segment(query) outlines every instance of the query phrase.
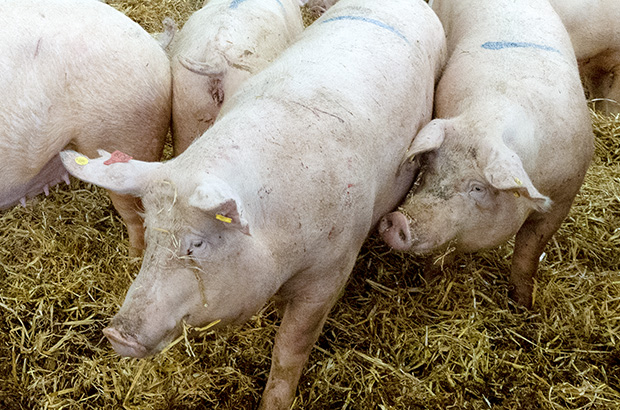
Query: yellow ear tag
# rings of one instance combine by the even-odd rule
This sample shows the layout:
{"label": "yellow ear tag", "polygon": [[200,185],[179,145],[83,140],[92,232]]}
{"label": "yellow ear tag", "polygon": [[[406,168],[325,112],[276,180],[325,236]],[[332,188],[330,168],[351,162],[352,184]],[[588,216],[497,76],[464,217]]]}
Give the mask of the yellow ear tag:
{"label": "yellow ear tag", "polygon": [[81,166],[88,164],[89,162],[88,158],[81,156],[75,158],[75,162],[79,165],[83,165]]}
{"label": "yellow ear tag", "polygon": [[519,186],[523,185],[522,181],[518,178],[515,177],[514,180],[518,186]]}
{"label": "yellow ear tag", "polygon": [[232,222],[232,218],[226,217],[222,215],[218,214],[216,214],[216,219],[223,222],[227,223],[231,223]]}
{"label": "yellow ear tag", "polygon": [[518,198],[521,196],[518,191],[517,193],[515,190],[514,195],[517,199]]}

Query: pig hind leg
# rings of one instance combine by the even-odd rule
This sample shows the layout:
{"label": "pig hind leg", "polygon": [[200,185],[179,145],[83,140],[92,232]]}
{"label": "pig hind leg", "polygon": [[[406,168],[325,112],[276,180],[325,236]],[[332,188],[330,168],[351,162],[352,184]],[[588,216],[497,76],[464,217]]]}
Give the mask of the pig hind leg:
{"label": "pig hind leg", "polygon": [[606,50],[605,52],[583,61],[580,61],[580,70],[584,85],[585,90],[589,99],[602,99],[602,101],[598,101],[596,105],[597,109],[607,114],[616,114],[620,112],[620,51],[612,50]]}
{"label": "pig hind leg", "polygon": [[608,114],[612,114],[614,115],[620,113],[620,52],[615,54],[614,55],[614,64],[611,73],[611,85],[609,90],[605,96],[608,99],[614,101],[614,103],[611,103],[609,108],[606,110]]}
{"label": "pig hind leg", "polygon": [[515,245],[511,268],[510,281],[511,288],[510,293],[510,297],[515,301],[524,307],[531,308],[533,301],[533,282],[538,266],[540,257],[543,252],[546,245],[553,235],[559,228],[569,211],[571,202],[569,201],[567,205],[556,203],[554,208],[551,212],[543,214],[535,214],[525,221],[517,233],[515,239]]}

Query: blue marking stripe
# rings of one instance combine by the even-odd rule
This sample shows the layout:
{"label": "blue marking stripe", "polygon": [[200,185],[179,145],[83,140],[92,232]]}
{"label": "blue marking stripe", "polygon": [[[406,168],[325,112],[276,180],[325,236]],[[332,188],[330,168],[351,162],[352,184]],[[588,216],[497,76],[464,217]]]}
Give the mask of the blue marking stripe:
{"label": "blue marking stripe", "polygon": [[230,5],[229,8],[231,9],[235,9],[239,7],[239,5],[245,1],[247,0],[233,0]]}
{"label": "blue marking stripe", "polygon": [[554,48],[549,46],[526,42],[514,42],[501,41],[497,42],[488,42],[484,43],[481,47],[485,49],[492,50],[497,50],[509,48],[532,48],[547,51],[560,53],[560,51]]}
{"label": "blue marking stripe", "polygon": [[364,17],[346,15],[344,16],[340,16],[331,18],[324,21],[322,23],[326,23],[335,21],[346,20],[360,21],[376,25],[377,26],[388,30],[395,34],[409,44],[410,44],[409,40],[400,32],[397,29],[378,20],[373,19]]}

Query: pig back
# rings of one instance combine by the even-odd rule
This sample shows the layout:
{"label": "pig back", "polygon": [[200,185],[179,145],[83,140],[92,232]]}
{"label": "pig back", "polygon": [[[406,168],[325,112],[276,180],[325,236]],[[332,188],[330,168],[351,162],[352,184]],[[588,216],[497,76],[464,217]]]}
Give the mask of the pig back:
{"label": "pig back", "polygon": [[[193,144],[193,153],[210,151],[212,155],[231,156],[240,147],[261,157],[262,165],[255,170],[261,181],[269,181],[269,205],[260,205],[279,222],[277,226],[290,225],[293,230],[301,226],[315,226],[314,232],[330,232],[330,228],[321,225],[336,222],[340,226],[346,220],[360,228],[363,237],[380,216],[395,207],[408,190],[413,175],[399,169],[411,141],[418,130],[430,120],[435,76],[440,69],[445,48],[442,27],[433,12],[422,1],[393,0],[379,4],[369,1],[340,1],[304,32],[301,37],[268,67],[248,80],[236,95],[223,105],[220,118],[212,129]],[[248,165],[250,158],[243,157],[238,160]]]}
{"label": "pig back", "polygon": [[182,152],[197,137],[210,127],[217,118],[221,104],[236,91],[241,83],[272,61],[304,28],[299,7],[295,0],[252,0],[248,1],[210,0],[203,8],[192,14],[172,43],[171,52],[171,63],[173,79],[173,137],[175,154]]}
{"label": "pig back", "polygon": [[[503,141],[518,154],[535,185],[556,201],[565,197],[573,197],[591,157],[592,143],[589,115],[574,53],[569,36],[560,19],[548,2],[534,0],[497,0],[492,7],[480,8],[477,1],[467,0],[456,1],[438,0],[443,4],[438,14],[448,27],[448,43],[452,53],[437,89],[436,100],[436,115],[444,119],[466,114],[471,119],[485,119],[490,132],[507,126],[506,120],[523,129],[528,123],[532,131],[521,133],[519,137]],[[578,175],[571,189],[560,185],[558,175]],[[470,138],[481,138],[479,133]],[[555,162],[549,158],[562,158]]]}
{"label": "pig back", "polygon": [[550,0],[550,2],[562,20],[571,38],[578,59],[587,59],[612,48],[617,48],[620,43],[620,27],[618,23],[620,19],[620,4],[613,0]]}
{"label": "pig back", "polygon": [[46,1],[22,0],[8,0],[0,3],[0,84],[4,99],[0,112],[0,144],[3,153],[12,153],[2,158],[2,170],[15,176],[10,183],[17,185],[32,177],[67,145],[80,148],[84,152],[96,155],[96,148],[125,149],[137,158],[156,160],[162,149],[170,113],[170,77],[168,60],[163,50],[142,28],[118,11],[101,2],[92,0],[52,0]]}

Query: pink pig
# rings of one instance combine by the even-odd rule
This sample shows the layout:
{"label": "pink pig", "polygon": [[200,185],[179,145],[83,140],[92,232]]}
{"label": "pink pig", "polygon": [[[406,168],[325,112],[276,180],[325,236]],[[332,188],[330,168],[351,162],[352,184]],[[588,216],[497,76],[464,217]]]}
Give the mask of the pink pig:
{"label": "pink pig", "polygon": [[385,241],[395,249],[420,254],[444,252],[451,248],[457,252],[470,252],[499,245],[516,235],[510,280],[513,287],[512,295],[521,305],[530,306],[532,301],[533,278],[545,245],[564,220],[581,185],[593,152],[593,135],[588,111],[570,39],[560,19],[546,0],[435,0],[434,7],[446,30],[449,59],[436,91],[435,112],[437,117],[416,136],[408,153],[421,168],[409,196],[399,209],[383,218],[378,229]]}
{"label": "pink pig", "polygon": [[599,105],[607,111],[614,114],[620,112],[620,3],[616,0],[551,0],[552,5],[562,20],[571,38],[579,64],[585,87],[592,98],[600,98],[612,100],[613,102]]}
{"label": "pink pig", "polygon": [[341,0],[311,26],[269,66],[254,76],[224,105],[218,121],[179,156],[164,164],[133,161],[104,166],[109,154],[91,161],[72,151],[63,152],[63,161],[73,175],[102,186],[144,198],[147,247],[141,271],[130,288],[121,309],[105,332],[118,354],[139,357],[155,354],[180,334],[183,322],[199,327],[220,319],[220,325],[243,323],[273,296],[284,313],[274,346],[271,371],[262,400],[262,409],[290,409],[302,369],[330,311],[347,281],[364,240],[380,218],[400,202],[409,189],[414,173],[410,163],[401,162],[414,135],[430,120],[435,80],[443,64],[444,32],[434,12],[421,0]]}
{"label": "pink pig", "polygon": [[170,49],[173,84],[173,101],[172,124],[175,156],[180,154],[215,121],[223,103],[232,96],[245,80],[263,68],[296,38],[303,29],[303,24],[298,0],[210,0],[199,10],[192,14],[181,30],[175,36]]}
{"label": "pink pig", "polygon": [[[147,161],[160,160],[168,127],[171,105],[171,82],[169,62],[163,49],[147,32],[120,12],[101,2],[93,0],[5,0],[0,3],[0,85],[3,97],[0,113],[0,173],[0,209],[7,208],[43,192],[48,193],[50,187],[64,179],[68,184],[68,175],[57,154],[68,147],[94,156],[99,148],[124,151],[139,159]],[[132,253],[138,253],[144,246],[142,220],[137,213],[139,204],[134,197],[110,192],[112,202],[127,224]]]}

